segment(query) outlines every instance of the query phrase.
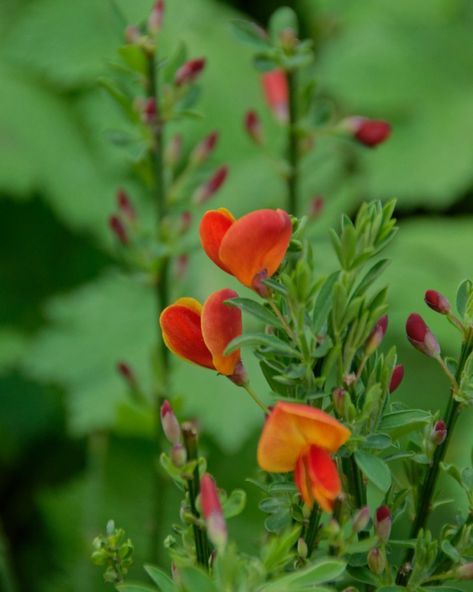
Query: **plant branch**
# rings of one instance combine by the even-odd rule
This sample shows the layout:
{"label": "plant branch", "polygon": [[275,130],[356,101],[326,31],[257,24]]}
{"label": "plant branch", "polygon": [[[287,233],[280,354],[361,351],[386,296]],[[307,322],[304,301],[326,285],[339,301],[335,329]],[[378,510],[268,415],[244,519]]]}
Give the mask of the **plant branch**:
{"label": "plant branch", "polygon": [[316,537],[318,532],[321,515],[321,512],[318,506],[315,503],[312,508],[304,539],[306,543],[307,547],[307,558],[311,558],[310,557],[315,548]]}
{"label": "plant branch", "polygon": [[288,98],[289,117],[288,126],[288,133],[287,156],[289,166],[289,170],[287,180],[287,209],[290,214],[298,216],[299,164],[299,155],[297,131],[297,76],[295,70],[291,70],[287,72]]}

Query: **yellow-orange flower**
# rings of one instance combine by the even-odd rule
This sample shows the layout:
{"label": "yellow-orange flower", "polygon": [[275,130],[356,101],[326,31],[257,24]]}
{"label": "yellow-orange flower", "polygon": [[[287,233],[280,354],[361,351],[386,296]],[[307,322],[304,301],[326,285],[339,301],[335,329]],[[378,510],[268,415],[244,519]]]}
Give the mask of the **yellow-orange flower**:
{"label": "yellow-orange flower", "polygon": [[338,450],[347,440],[351,434],[349,430],[334,418],[322,411],[306,405],[279,401],[271,412],[267,419],[260,438],[257,455],[259,466],[265,471],[277,473],[294,471],[294,479],[304,501],[310,508],[316,502],[326,511],[331,511],[335,500],[341,492],[341,485],[336,466],[330,455]]}
{"label": "yellow-orange flower", "polygon": [[203,306],[196,300],[192,298],[181,298],[164,310],[159,317],[164,341],[168,348],[179,357],[206,368],[213,369],[224,375],[231,377],[240,370],[241,363],[240,350],[235,351],[228,355],[223,353],[228,344],[242,332],[242,319],[240,310],[225,303],[226,300],[239,296],[234,290],[224,289],[214,293],[208,297]]}
{"label": "yellow-orange flower", "polygon": [[200,238],[204,250],[211,260],[228,273],[235,276],[241,283],[250,288],[260,291],[261,280],[271,277],[277,270],[285,256],[292,234],[292,225],[289,215],[283,210],[260,209],[250,213],[237,220],[226,208],[208,211],[202,218],[200,226]]}

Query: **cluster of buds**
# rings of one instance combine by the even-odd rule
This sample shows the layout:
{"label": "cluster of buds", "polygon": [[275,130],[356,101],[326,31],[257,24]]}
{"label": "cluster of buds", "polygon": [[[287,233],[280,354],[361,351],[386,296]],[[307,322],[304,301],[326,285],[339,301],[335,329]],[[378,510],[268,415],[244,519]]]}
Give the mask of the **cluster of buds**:
{"label": "cluster of buds", "polygon": [[119,189],[116,196],[117,208],[117,213],[113,214],[109,217],[109,225],[110,229],[120,244],[124,246],[128,245],[130,241],[130,230],[132,230],[136,221],[136,213],[129,197],[123,189]]}
{"label": "cluster of buds", "polygon": [[134,549],[131,540],[125,537],[125,531],[122,529],[117,529],[113,520],[111,520],[107,523],[105,535],[98,536],[94,539],[92,544],[94,550],[91,557],[94,564],[106,568],[103,576],[106,583],[117,584],[122,583],[129,569],[133,562],[133,553]]}

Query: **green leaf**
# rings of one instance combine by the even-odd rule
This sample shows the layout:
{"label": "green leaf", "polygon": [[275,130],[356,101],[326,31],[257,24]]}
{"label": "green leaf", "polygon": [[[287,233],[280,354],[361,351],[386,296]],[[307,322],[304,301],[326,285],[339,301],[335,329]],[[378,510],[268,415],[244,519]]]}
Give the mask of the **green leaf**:
{"label": "green leaf", "polygon": [[390,413],[383,416],[380,426],[380,430],[388,432],[394,437],[397,438],[410,432],[415,431],[422,427],[431,420],[431,413],[423,410],[415,409],[410,410],[403,410]]}
{"label": "green leaf", "polygon": [[462,559],[461,555],[455,547],[453,547],[451,543],[447,540],[443,540],[441,543],[441,549],[445,555],[446,554],[456,565],[456,563],[460,563]]}
{"label": "green leaf", "polygon": [[368,480],[372,482],[378,489],[385,493],[388,491],[391,485],[391,471],[385,462],[380,458],[358,450],[355,454],[355,460],[360,470],[364,473]]}
{"label": "green leaf", "polygon": [[269,29],[272,37],[275,42],[279,41],[279,36],[281,32],[287,29],[292,29],[297,37],[298,31],[298,21],[296,13],[290,7],[280,7],[272,15],[269,22]]}
{"label": "green leaf", "polygon": [[144,568],[153,581],[155,582],[161,592],[174,592],[175,588],[174,583],[170,577],[160,569],[158,567],[151,565],[145,565]]}
{"label": "green leaf", "polygon": [[246,503],[247,496],[245,491],[241,489],[237,489],[232,491],[229,497],[225,499],[222,505],[223,515],[228,519],[234,517],[238,515],[244,510]]}
{"label": "green leaf", "polygon": [[261,48],[266,48],[271,47],[268,37],[265,31],[255,23],[251,21],[240,19],[233,19],[231,22],[234,33],[240,40],[254,47]]}
{"label": "green leaf", "polygon": [[277,337],[260,333],[246,333],[232,340],[225,350],[223,355],[228,355],[234,351],[242,347],[265,347],[269,351],[289,356],[299,357],[299,353],[289,345]]}
{"label": "green leaf", "polygon": [[116,587],[119,592],[156,592],[156,589],[150,586],[144,584],[136,583],[124,583],[122,584],[118,584]]}
{"label": "green leaf", "polygon": [[363,294],[367,291],[378,278],[385,270],[388,266],[390,264],[390,260],[386,259],[381,259],[372,266],[359,283],[357,287],[353,293],[351,297],[352,299]]}
{"label": "green leaf", "polygon": [[281,578],[276,581],[262,587],[261,592],[276,592],[295,589],[296,587],[301,589],[305,587],[311,590],[314,585],[330,582],[336,579],[344,573],[346,566],[346,562],[335,559],[324,559]]}
{"label": "green leaf", "polygon": [[207,574],[201,570],[196,568],[189,567],[180,569],[179,572],[182,584],[185,592],[218,592],[216,586]]}
{"label": "green leaf", "polygon": [[255,301],[247,298],[233,298],[224,302],[227,304],[236,307],[262,321],[266,324],[276,327],[283,327],[275,314],[262,305]]}
{"label": "green leaf", "polygon": [[326,322],[332,306],[332,293],[339,276],[339,272],[337,271],[328,276],[323,285],[317,297],[315,304],[312,321],[312,328],[315,334],[319,333]]}

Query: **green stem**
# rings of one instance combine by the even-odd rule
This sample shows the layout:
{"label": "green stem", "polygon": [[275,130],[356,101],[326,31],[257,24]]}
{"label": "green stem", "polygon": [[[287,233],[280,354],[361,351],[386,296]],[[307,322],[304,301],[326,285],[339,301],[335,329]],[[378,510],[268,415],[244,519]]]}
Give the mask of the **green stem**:
{"label": "green stem", "polygon": [[245,383],[247,384],[242,385],[243,387],[250,396],[263,411],[266,415],[270,413],[270,411],[267,406],[263,403],[255,392],[254,392],[249,383]]}
{"label": "green stem", "polygon": [[297,132],[297,76],[295,71],[287,71],[288,97],[288,106],[289,112],[288,133],[287,156],[289,166],[289,170],[287,180],[287,209],[290,214],[297,216],[298,212],[299,158],[299,154]]}
{"label": "green stem", "polygon": [[309,521],[305,535],[305,540],[307,547],[307,556],[309,559],[311,555],[315,548],[316,537],[318,532],[321,515],[320,509],[314,503],[309,519]]}
{"label": "green stem", "polygon": [[[410,535],[410,539],[416,539],[420,530],[425,528],[431,510],[432,500],[435,490],[436,483],[439,475],[440,466],[446,455],[458,417],[461,405],[454,397],[453,387],[452,387],[445,415],[445,419],[447,434],[444,442],[436,448],[432,461],[431,467],[427,472],[421,490],[416,510],[415,518]],[[473,327],[467,333],[463,342],[458,367],[455,378],[455,383],[459,382],[467,359],[473,349]],[[407,552],[400,566],[396,580],[398,584],[403,585],[407,582],[410,566],[415,554],[414,548],[410,548]]]}

